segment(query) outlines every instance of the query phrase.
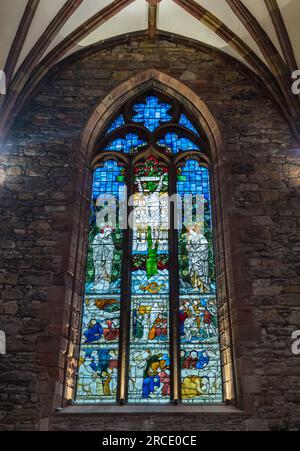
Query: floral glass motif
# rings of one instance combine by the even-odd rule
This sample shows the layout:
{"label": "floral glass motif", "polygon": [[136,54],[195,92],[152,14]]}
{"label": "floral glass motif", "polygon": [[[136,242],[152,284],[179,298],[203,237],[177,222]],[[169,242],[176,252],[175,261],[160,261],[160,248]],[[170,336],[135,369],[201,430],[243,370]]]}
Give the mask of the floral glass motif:
{"label": "floral glass motif", "polygon": [[[184,209],[179,219],[178,242],[179,270],[179,310],[177,315],[180,353],[181,402],[191,404],[222,403],[222,385],[212,220],[209,170],[190,154],[201,150],[198,144],[200,135],[193,123],[174,100],[168,102],[161,100],[158,94],[146,96],[144,102],[127,105],[111,124],[105,136],[101,150],[112,152],[113,158],[102,163],[94,170],[82,329],[77,385],[76,402],[81,403],[116,403],[118,390],[121,382],[119,375],[120,362],[129,361],[126,379],[128,397],[124,400],[131,404],[162,404],[171,402],[171,392],[172,382],[177,385],[171,370],[175,363],[170,352],[170,293],[170,257],[173,253],[169,241],[169,188],[177,184],[177,193],[181,198]],[[131,239],[132,247],[128,252],[124,245],[124,232],[120,223],[112,224],[108,215],[101,217],[106,196],[114,198],[118,212],[126,196],[126,180],[131,180],[134,187]],[[130,322],[126,345],[125,355],[119,355],[120,315],[122,303],[127,294],[121,292],[122,275],[127,278],[129,270],[131,287],[128,299],[130,303]],[[176,177],[168,168],[173,164],[172,154],[182,153],[181,163],[177,169],[177,181],[170,177]],[[128,173],[115,160],[115,152],[123,153],[122,161],[127,161]],[[197,206],[200,195],[204,207],[198,211]],[[132,121],[128,123],[128,111],[133,111]],[[128,261],[132,261],[132,267],[128,267]],[[116,133],[122,126],[122,133]]]}
{"label": "floral glass motif", "polygon": [[145,103],[135,104],[132,109],[137,113],[132,117],[133,122],[141,123],[152,132],[158,128],[162,123],[168,122],[172,120],[172,116],[168,113],[171,108],[171,105],[161,102],[157,97],[153,96],[146,97]]}
{"label": "floral glass motif", "polygon": [[177,153],[181,151],[198,151],[200,150],[198,146],[188,138],[184,137],[180,137],[174,132],[170,132],[166,134],[164,138],[158,141],[158,145],[164,147],[168,148],[171,152],[176,154]]}
{"label": "floral glass motif", "polygon": [[138,403],[161,403],[170,401],[170,368],[169,345],[169,267],[168,218],[168,170],[160,166],[158,161],[153,157],[149,157],[145,163],[135,169],[134,179],[135,185],[133,222],[133,257],[132,280],[131,313],[131,328],[129,362],[129,402]]}
{"label": "floral glass motif", "polygon": [[102,218],[101,212],[108,195],[115,198],[117,209],[120,201],[124,200],[125,193],[124,170],[114,161],[108,161],[94,171],[90,222],[89,240],[86,275],[85,294],[82,328],[81,347],[79,365],[76,401],[87,403],[103,402],[112,403],[116,402],[118,374],[118,359],[121,289],[122,240],[123,234],[118,224],[114,225],[110,224],[107,217]]}
{"label": "floral glass motif", "polygon": [[192,403],[222,403],[222,380],[221,373],[216,288],[213,241],[209,171],[194,160],[188,160],[183,167],[179,169],[178,174],[177,189],[180,196],[192,195],[191,209],[196,208],[195,201],[201,199],[203,207],[199,209],[199,215],[193,210],[189,224],[185,222],[183,215],[181,228],[179,232],[180,301],[179,321],[180,325],[181,349],[180,357],[182,401]]}

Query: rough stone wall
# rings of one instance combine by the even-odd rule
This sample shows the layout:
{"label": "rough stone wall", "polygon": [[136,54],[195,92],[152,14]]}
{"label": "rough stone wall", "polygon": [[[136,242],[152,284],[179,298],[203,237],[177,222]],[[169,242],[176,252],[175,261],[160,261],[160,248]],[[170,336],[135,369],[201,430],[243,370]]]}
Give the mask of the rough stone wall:
{"label": "rough stone wall", "polygon": [[[239,70],[239,65],[211,54],[165,40],[155,43],[134,41],[108,50],[99,51],[62,65],[43,82],[37,93],[15,122],[0,158],[0,211],[1,215],[0,262],[0,328],[7,334],[7,356],[0,356],[0,430],[63,429],[109,429],[180,430],[184,427],[195,430],[216,429],[300,429],[300,359],[291,354],[291,332],[300,328],[300,204],[299,200],[300,152],[295,148],[290,130],[268,97],[252,80]],[[222,189],[226,197],[224,216],[225,236],[231,237],[228,264],[231,296],[238,307],[232,322],[236,328],[235,344],[240,403],[247,415],[225,416],[221,415],[177,417],[171,422],[163,415],[113,417],[101,415],[95,417],[54,415],[54,406],[59,405],[64,369],[63,355],[67,347],[67,332],[65,326],[69,322],[68,294],[71,290],[70,255],[74,244],[71,239],[76,203],[76,193],[81,190],[74,175],[79,135],[96,105],[115,87],[135,74],[149,68],[155,68],[181,81],[197,93],[208,106],[220,126],[224,143],[224,168]]]}

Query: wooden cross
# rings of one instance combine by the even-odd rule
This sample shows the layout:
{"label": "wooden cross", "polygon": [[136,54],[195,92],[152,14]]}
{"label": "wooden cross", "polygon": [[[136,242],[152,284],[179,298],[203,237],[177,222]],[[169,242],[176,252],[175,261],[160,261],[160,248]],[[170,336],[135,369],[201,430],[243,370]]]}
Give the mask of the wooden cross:
{"label": "wooden cross", "polygon": [[158,4],[159,4],[161,0],[145,0],[149,3],[148,10],[148,30],[150,38],[154,38],[156,34],[157,30],[158,18]]}

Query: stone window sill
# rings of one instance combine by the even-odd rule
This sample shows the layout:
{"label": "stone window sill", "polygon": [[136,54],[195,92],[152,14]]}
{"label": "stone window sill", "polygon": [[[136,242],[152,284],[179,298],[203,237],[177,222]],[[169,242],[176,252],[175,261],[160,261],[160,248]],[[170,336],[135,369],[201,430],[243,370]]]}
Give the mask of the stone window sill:
{"label": "stone window sill", "polygon": [[81,415],[118,414],[122,415],[127,414],[171,414],[201,414],[208,415],[206,414],[233,415],[243,415],[246,413],[234,407],[222,405],[192,406],[180,405],[176,406],[172,405],[164,406],[150,406],[128,405],[123,406],[95,405],[73,405],[62,409],[58,409],[56,414],[63,415]]}

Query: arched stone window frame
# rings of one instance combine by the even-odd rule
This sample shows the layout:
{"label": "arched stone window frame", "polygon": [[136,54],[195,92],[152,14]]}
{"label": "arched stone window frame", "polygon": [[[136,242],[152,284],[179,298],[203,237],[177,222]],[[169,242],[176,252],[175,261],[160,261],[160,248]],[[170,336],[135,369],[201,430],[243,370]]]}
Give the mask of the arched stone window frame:
{"label": "arched stone window frame", "polygon": [[[211,172],[212,193],[214,201],[212,205],[215,235],[215,258],[217,277],[221,350],[224,402],[238,406],[239,393],[238,380],[236,369],[237,357],[235,353],[232,314],[233,305],[230,292],[229,273],[227,262],[227,252],[230,252],[230,243],[225,224],[223,211],[224,207],[225,187],[224,173],[222,169],[223,141],[219,127],[215,119],[203,101],[187,86],[169,76],[154,69],[150,69],[123,83],[111,92],[98,106],[92,114],[83,131],[80,140],[80,150],[77,163],[78,173],[78,190],[76,200],[76,207],[79,213],[74,225],[72,252],[70,263],[74,266],[70,274],[71,285],[68,291],[70,306],[67,340],[63,390],[63,397],[65,406],[74,400],[76,373],[79,353],[80,321],[82,310],[82,296],[84,285],[84,272],[86,256],[91,180],[93,170],[98,161],[96,156],[97,150],[97,144],[103,136],[112,117],[116,116],[118,110],[131,99],[142,95],[150,90],[157,90],[176,99],[186,107],[204,132],[206,137],[210,154],[210,160],[209,164]],[[122,364],[123,372],[127,366]],[[125,378],[125,373],[119,377]],[[120,153],[117,158],[122,158]],[[101,158],[105,157],[104,153]]]}

